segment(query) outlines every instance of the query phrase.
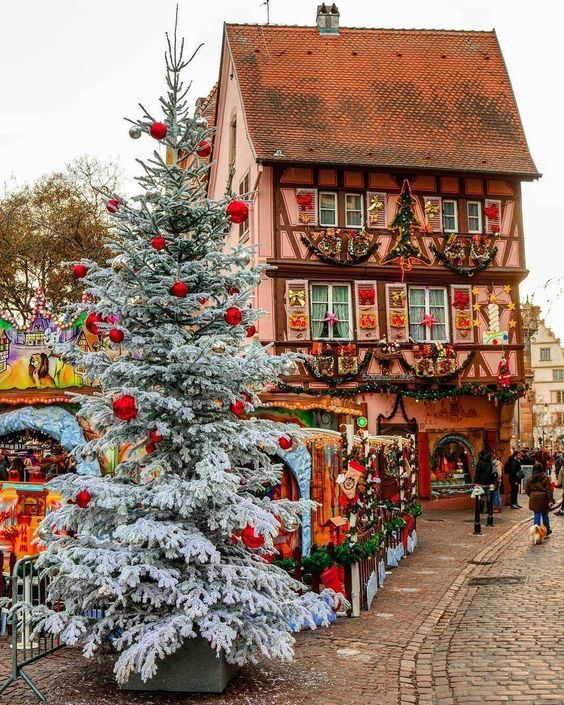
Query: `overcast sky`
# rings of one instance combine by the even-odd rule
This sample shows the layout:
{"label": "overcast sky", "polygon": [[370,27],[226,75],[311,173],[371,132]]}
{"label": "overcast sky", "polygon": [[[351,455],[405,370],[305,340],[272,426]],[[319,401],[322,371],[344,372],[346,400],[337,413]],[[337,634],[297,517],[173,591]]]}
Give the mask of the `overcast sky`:
{"label": "overcast sky", "polygon": [[[153,146],[146,140],[132,141],[128,136],[123,116],[138,117],[137,102],[154,109],[163,87],[164,31],[172,29],[176,0],[21,0],[1,4],[0,81],[0,183],[26,182],[59,168],[74,157],[86,153],[119,161],[128,174],[135,173],[134,157],[148,155]],[[543,282],[564,275],[564,221],[561,190],[558,184],[564,162],[564,142],[562,126],[562,21],[564,17],[559,0],[424,0],[407,0],[391,3],[369,0],[340,0],[341,25],[400,28],[497,29],[534,159],[543,179],[523,186],[527,261],[530,273],[522,291],[535,291],[540,304]],[[207,93],[217,76],[223,22],[265,22],[267,12],[262,0],[210,0],[203,2],[180,0],[180,29],[191,48],[203,42],[204,46],[192,66],[193,98]],[[270,0],[271,23],[311,25],[315,23],[316,0]],[[564,296],[546,310],[548,321],[564,339]]]}

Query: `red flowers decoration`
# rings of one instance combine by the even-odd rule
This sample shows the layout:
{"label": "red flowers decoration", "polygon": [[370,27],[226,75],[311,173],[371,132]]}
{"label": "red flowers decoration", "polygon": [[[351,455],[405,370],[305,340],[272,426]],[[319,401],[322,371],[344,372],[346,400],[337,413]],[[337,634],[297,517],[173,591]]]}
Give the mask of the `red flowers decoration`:
{"label": "red flowers decoration", "polygon": [[285,450],[289,450],[293,445],[293,441],[291,437],[289,436],[282,436],[278,439],[278,443],[281,449]]}
{"label": "red flowers decoration", "polygon": [[452,304],[454,308],[461,310],[468,308],[470,298],[468,293],[461,290],[457,289],[454,293]]}
{"label": "red flowers decoration", "polygon": [[241,323],[242,319],[242,312],[239,308],[234,306],[235,307],[230,307],[225,311],[224,316],[224,320],[230,325],[237,325]]}
{"label": "red flowers decoration", "polygon": [[203,158],[210,156],[212,151],[212,146],[207,140],[201,141],[196,150],[197,155]]}
{"label": "red flowers decoration", "polygon": [[81,508],[85,508],[89,505],[91,498],[91,494],[86,490],[81,490],[76,496],[75,501],[77,505]]}
{"label": "red flowers decoration", "polygon": [[242,540],[245,545],[249,548],[256,549],[260,548],[264,545],[265,541],[264,536],[255,533],[254,527],[248,525],[242,530],[241,535]]}
{"label": "red flowers decoration", "polygon": [[81,278],[85,277],[88,271],[87,267],[83,264],[82,263],[78,263],[73,266],[73,272],[74,276],[78,278]]}
{"label": "red flowers decoration", "polygon": [[170,293],[174,296],[180,298],[185,298],[189,290],[187,285],[183,282],[180,281],[173,284],[170,289]]}
{"label": "red flowers decoration", "polygon": [[309,210],[313,208],[312,193],[304,193],[296,196],[296,201],[301,211]]}
{"label": "red flowers decoration", "polygon": [[168,128],[164,123],[160,122],[156,122],[151,125],[149,132],[152,137],[157,140],[161,140],[165,138],[167,134]]}
{"label": "red flowers decoration", "polygon": [[117,419],[128,421],[136,417],[138,413],[135,399],[132,395],[126,394],[115,399],[112,404],[112,410]]}
{"label": "red flowers decoration", "polygon": [[228,204],[226,211],[227,214],[231,220],[231,222],[235,224],[239,224],[244,222],[248,219],[249,211],[247,204],[243,201],[239,200],[235,200]]}
{"label": "red flowers decoration", "polygon": [[489,206],[484,208],[484,213],[488,219],[493,220],[497,220],[499,216],[499,208],[497,204],[493,204]]}

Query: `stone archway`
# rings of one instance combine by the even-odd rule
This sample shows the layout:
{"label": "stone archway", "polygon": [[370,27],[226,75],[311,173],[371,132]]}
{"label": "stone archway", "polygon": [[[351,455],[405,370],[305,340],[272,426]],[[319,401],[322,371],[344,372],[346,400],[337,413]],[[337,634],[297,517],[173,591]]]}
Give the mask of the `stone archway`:
{"label": "stone archway", "polygon": [[[8,434],[30,429],[41,432],[54,438],[65,450],[70,451],[86,442],[83,431],[74,415],[60,406],[48,406],[39,408],[30,406],[26,406],[12,411],[0,414],[0,437]],[[96,476],[101,475],[100,467],[97,460],[86,460],[77,455],[77,474]]]}
{"label": "stone archway", "polygon": [[[286,464],[294,476],[296,480],[299,490],[300,499],[310,499],[312,464],[311,456],[304,444],[287,451],[278,450],[277,454]],[[301,541],[302,555],[309,555],[311,551],[312,539],[312,514],[310,510],[302,512],[301,531]]]}

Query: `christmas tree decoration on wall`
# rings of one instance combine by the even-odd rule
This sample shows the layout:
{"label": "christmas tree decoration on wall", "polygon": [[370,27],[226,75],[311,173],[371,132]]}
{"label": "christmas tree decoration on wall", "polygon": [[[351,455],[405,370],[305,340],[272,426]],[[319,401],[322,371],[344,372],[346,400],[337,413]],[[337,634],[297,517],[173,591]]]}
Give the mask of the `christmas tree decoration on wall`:
{"label": "christmas tree decoration on wall", "polygon": [[166,137],[168,130],[167,126],[162,122],[154,122],[151,126],[149,130],[150,136],[159,141],[164,139]]}
{"label": "christmas tree decoration on wall", "polygon": [[422,325],[430,329],[434,326],[436,326],[439,322],[435,317],[433,314],[425,314],[422,319],[419,323],[419,325]]}
{"label": "christmas tree decoration on wall", "polygon": [[298,193],[296,196],[296,201],[301,212],[310,210],[313,206],[313,197],[312,193],[306,193]]}
{"label": "christmas tree decoration on wall", "polygon": [[290,306],[305,306],[305,293],[304,289],[288,289],[288,301]]}
{"label": "christmas tree decoration on wall", "polygon": [[227,214],[233,224],[240,224],[247,221],[249,214],[249,209],[247,205],[244,201],[240,200],[232,200],[228,205],[226,210]]}
{"label": "christmas tree decoration on wall", "polygon": [[498,377],[499,387],[506,388],[510,387],[511,381],[511,377],[509,359],[509,353],[504,352],[499,362],[498,367]]}
{"label": "christmas tree decoration on wall", "polygon": [[[266,269],[261,265],[249,266],[251,250],[242,244],[228,248],[229,225],[248,218],[248,204],[228,197],[216,202],[207,197],[208,162],[188,158],[209,135],[208,129],[195,119],[183,72],[190,60],[182,57],[183,43],[172,37],[167,45],[165,94],[161,100],[164,130],[156,134],[155,119],[144,111],[137,123],[157,139],[166,139],[166,155],[154,151],[138,177],[140,196],[120,201],[114,229],[108,233],[108,249],[116,255],[110,267],[88,262],[88,284],[97,299],[80,305],[90,315],[102,315],[108,329],[118,328],[107,319],[108,312],[119,315],[119,329],[126,332],[118,358],[112,363],[106,350],[72,351],[72,363],[100,382],[95,394],[75,395],[80,415],[93,421],[100,436],[75,450],[84,457],[109,448],[123,448],[113,475],[87,478],[70,473],[53,480],[63,500],[61,509],[50,513],[41,530],[46,549],[38,558],[38,570],[57,577],[49,583],[46,603],[34,617],[40,634],[55,633],[65,642],[79,635],[91,654],[106,648],[109,636],[118,652],[113,671],[120,684],[126,684],[135,671],[145,682],[160,671],[161,660],[176,654],[186,640],[198,639],[233,663],[254,662],[265,657],[288,659],[292,653],[292,625],[327,624],[334,613],[325,596],[316,594],[264,559],[275,551],[282,521],[289,526],[314,508],[309,502],[265,500],[261,488],[279,477],[281,469],[274,456],[295,447],[286,425],[247,416],[258,399],[247,391],[280,384],[280,371],[294,355],[279,356],[259,344],[247,344],[246,331],[262,315],[250,305]],[[182,229],[166,233],[166,254],[158,255],[151,239],[177,220]],[[188,298],[173,299],[170,291],[175,282],[191,288]],[[73,502],[83,489],[96,499],[83,509]],[[233,307],[227,292],[234,282],[244,283]],[[167,441],[159,444],[149,431],[157,426]],[[211,346],[220,339],[227,346],[224,354],[215,353]],[[148,206],[144,196],[148,191],[163,194]],[[250,530],[259,547],[247,546]],[[64,525],[73,531],[61,535]],[[146,446],[150,453],[135,452]],[[61,606],[51,613],[48,605]]]}
{"label": "christmas tree decoration on wall", "polygon": [[291,312],[288,319],[289,326],[291,330],[298,331],[303,331],[307,330],[308,324],[308,318],[307,314],[300,312]]}
{"label": "christmas tree decoration on wall", "polygon": [[396,241],[388,253],[383,259],[381,263],[387,263],[398,259],[403,271],[407,271],[411,266],[411,260],[417,260],[424,263],[429,264],[429,259],[423,255],[417,245],[412,240],[414,229],[421,225],[415,214],[415,199],[412,195],[409,181],[405,178],[398,200],[398,208],[389,229],[397,232]]}
{"label": "christmas tree decoration on wall", "polygon": [[459,289],[455,289],[453,294],[452,305],[455,309],[464,310],[468,309],[470,301],[470,296],[466,291]]}
{"label": "christmas tree decoration on wall", "polygon": [[381,194],[377,194],[370,197],[367,209],[369,226],[372,227],[376,227],[385,225],[385,195]]}

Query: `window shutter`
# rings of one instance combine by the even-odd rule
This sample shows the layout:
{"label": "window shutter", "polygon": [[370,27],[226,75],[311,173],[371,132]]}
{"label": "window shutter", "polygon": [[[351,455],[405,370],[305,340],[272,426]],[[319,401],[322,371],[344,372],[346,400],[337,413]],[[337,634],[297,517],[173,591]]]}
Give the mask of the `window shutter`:
{"label": "window shutter", "polygon": [[296,188],[297,223],[316,226],[318,222],[317,214],[318,212],[318,195],[316,189],[308,188]]}
{"label": "window shutter", "polygon": [[386,193],[382,192],[368,191],[366,195],[366,224],[368,228],[387,228],[387,222]]}
{"label": "window shutter", "polygon": [[484,213],[486,217],[486,234],[499,233],[501,228],[502,214],[502,204],[501,200],[491,199],[485,199],[484,209]]}
{"label": "window shutter", "polygon": [[310,340],[310,328],[309,307],[308,284],[307,280],[288,280],[286,283],[286,294],[285,298],[286,302],[287,336],[288,340]]}
{"label": "window shutter", "polygon": [[408,342],[409,338],[409,330],[408,309],[407,288],[406,284],[399,283],[395,284],[386,284],[386,306],[387,320],[388,342]]}
{"label": "window shutter", "polygon": [[356,322],[357,340],[379,340],[378,310],[377,303],[377,289],[375,281],[355,281],[355,302]]}
{"label": "window shutter", "polygon": [[442,223],[442,201],[441,197],[435,196],[423,196],[423,205],[426,222],[432,232],[442,232],[443,228]]}
{"label": "window shutter", "polygon": [[470,285],[457,285],[450,286],[450,294],[451,298],[450,302],[452,326],[452,339],[454,343],[474,343],[473,324],[472,289]]}

